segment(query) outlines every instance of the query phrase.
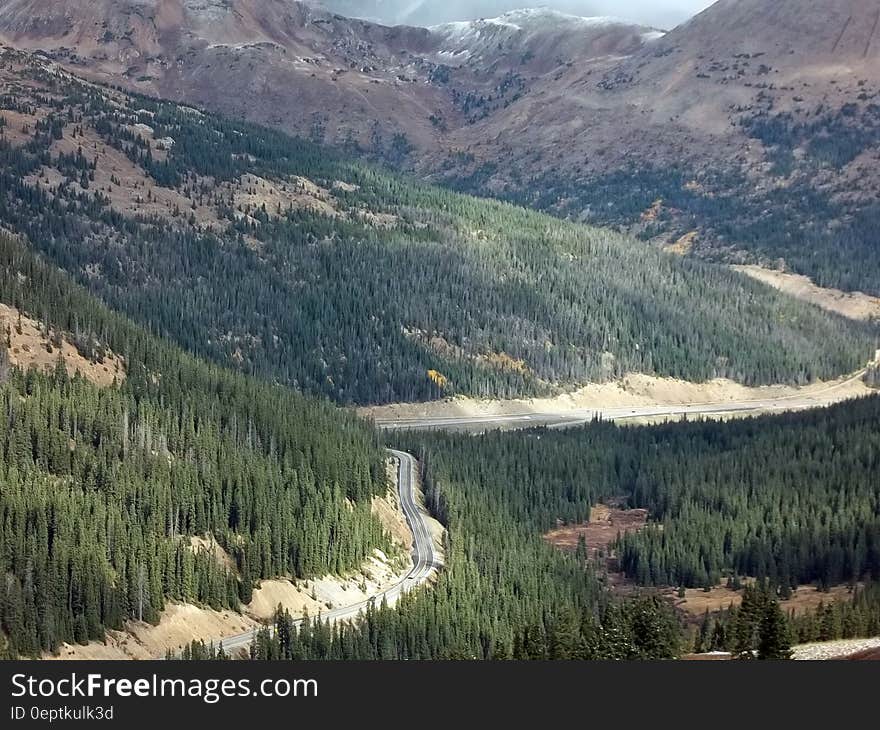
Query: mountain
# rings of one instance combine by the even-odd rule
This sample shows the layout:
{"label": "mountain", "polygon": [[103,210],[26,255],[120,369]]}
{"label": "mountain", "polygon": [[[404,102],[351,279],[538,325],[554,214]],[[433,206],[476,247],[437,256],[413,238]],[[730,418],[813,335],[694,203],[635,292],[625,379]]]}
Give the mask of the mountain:
{"label": "mountain", "polygon": [[824,286],[880,292],[880,266],[873,229],[878,211],[880,111],[876,101],[880,88],[880,7],[865,0],[722,0],[690,21],[603,68],[575,66],[542,81],[503,111],[476,124],[470,131],[473,158],[444,174],[464,189],[486,191],[580,219],[625,226],[674,250],[701,254],[727,261],[751,260],[807,273]]}
{"label": "mountain", "polygon": [[[283,2],[113,2],[3,2],[0,15],[15,44],[49,50],[0,49],[0,569],[0,657],[41,656],[67,642],[88,643],[129,625],[161,622],[169,602],[233,613],[249,603],[261,578],[291,581],[318,603],[314,580],[336,575],[350,587],[371,555],[406,564],[384,522],[389,464],[377,431],[339,404],[554,393],[639,372],[692,380],[726,377],[748,384],[813,381],[858,370],[875,350],[877,329],[790,299],[723,266],[677,255],[584,220],[625,223],[628,205],[644,238],[664,241],[678,225],[699,230],[673,243],[679,254],[749,229],[763,245],[842,276],[823,234],[857,254],[867,179],[855,160],[871,157],[869,80],[804,115],[774,82],[770,54],[750,48],[722,71],[684,27],[669,37],[620,23],[530,12],[430,29],[382,28]],[[336,625],[281,612],[253,641],[253,657],[269,659],[674,659],[684,645],[764,658],[788,655],[789,618],[777,604],[801,583],[861,585],[878,575],[878,398],[808,412],[745,420],[620,427],[599,421],[565,433],[545,429],[513,435],[398,434],[398,446],[416,454],[425,505],[446,528],[444,568],[430,586],[406,592],[394,609],[368,601],[361,619]],[[639,506],[643,528],[606,545],[631,583],[620,596],[584,542],[568,556],[544,539],[553,527],[578,535],[593,512]],[[877,588],[871,585],[829,608],[791,621],[800,640],[878,634]],[[701,595],[726,579],[741,608],[706,618],[695,643],[666,597],[633,591],[633,585]],[[286,83],[305,99],[341,83],[320,109],[369,143],[317,144],[333,136],[311,118],[310,140],[291,134],[315,108],[301,110]],[[749,94],[757,82],[761,103],[728,109],[731,134],[719,120],[709,145],[698,122],[731,87]],[[691,105],[682,120],[638,119],[636,100],[662,108],[661,90]],[[446,182],[438,187],[362,159],[371,154]],[[522,199],[559,216],[449,189],[455,185]],[[242,115],[281,115],[272,127],[225,116],[208,107],[238,104]],[[415,147],[402,108],[431,114]],[[192,644],[182,656],[226,656],[221,645]],[[673,156],[674,133],[688,124],[693,147]],[[194,88],[212,98],[203,105],[156,98],[162,92],[190,98]],[[872,265],[853,257],[849,271],[870,278]],[[340,107],[361,93],[357,115]],[[832,53],[847,47],[847,23]],[[860,180],[839,187],[847,168]],[[253,77],[276,94],[263,99]],[[504,120],[510,135],[488,136]],[[347,59],[349,71],[324,71]]]}
{"label": "mountain", "polygon": [[880,294],[880,264],[872,225],[880,208],[878,168],[880,68],[879,9],[867,0],[723,0],[668,34],[614,20],[578,18],[546,10],[514,11],[498,18],[447,24],[427,29],[381,26],[283,0],[76,0],[62,4],[41,0],[0,1],[0,41],[42,52],[81,74],[146,93],[199,105],[336,145],[466,191],[502,197],[568,217],[627,228],[645,239],[679,252],[735,263],[758,263],[809,275],[822,286]]}
{"label": "mountain", "polygon": [[600,17],[588,18],[568,15],[547,9],[525,9],[508,12],[496,18],[447,23],[429,28],[430,33],[438,42],[440,55],[444,55],[467,66],[487,69],[507,58],[509,67],[524,67],[534,71],[547,72],[574,58],[586,58],[588,54],[598,57],[613,55],[627,55],[642,47],[646,41],[661,37],[662,33],[612,18]]}
{"label": "mountain", "polygon": [[747,383],[798,382],[849,373],[864,365],[872,351],[871,331],[790,300],[733,272],[668,255],[616,233],[429,186],[348,160],[328,149],[260,127],[82,81],[50,61],[9,50],[0,57],[0,185],[0,221],[116,309],[204,358],[345,403],[381,403],[430,399],[459,393],[495,397],[556,392],[585,382],[606,381],[637,371],[699,381],[727,376]]}
{"label": "mountain", "polygon": [[130,89],[212,107],[231,115],[323,135],[338,141],[349,138],[367,143],[377,123],[388,138],[405,124],[412,138],[431,137],[431,124],[425,109],[437,106],[434,89],[407,78],[409,60],[397,55],[400,48],[421,43],[428,33],[411,29],[392,30],[359,21],[352,21],[285,0],[81,0],[60,4],[44,0],[13,1],[0,5],[4,40],[21,48],[44,50],[89,78],[121,84]]}
{"label": "mountain", "polygon": [[583,19],[547,11],[515,11],[498,19],[420,29],[402,26],[392,28],[347,18],[289,0],[75,0],[60,5],[49,0],[3,0],[0,4],[0,40],[18,48],[43,51],[83,75],[138,91],[209,107],[229,115],[268,124],[333,143],[347,143],[396,162],[405,162],[408,153],[445,153],[452,147],[445,140],[449,133],[508,105],[546,72],[609,55],[631,54],[653,32],[630,24]]}

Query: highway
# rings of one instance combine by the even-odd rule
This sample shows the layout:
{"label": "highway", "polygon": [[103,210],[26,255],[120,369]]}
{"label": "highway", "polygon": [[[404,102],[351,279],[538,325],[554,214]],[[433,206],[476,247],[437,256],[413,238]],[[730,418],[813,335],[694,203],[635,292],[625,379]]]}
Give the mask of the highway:
{"label": "highway", "polygon": [[[529,412],[494,415],[453,416],[388,419],[375,419],[375,426],[389,430],[452,430],[483,431],[493,428],[530,428],[542,426],[553,428],[569,428],[590,422],[598,418],[608,421],[625,421],[646,418],[656,419],[698,416],[742,415],[807,409],[828,406],[843,400],[846,396],[841,390],[863,377],[866,371],[862,370],[845,380],[808,394],[798,394],[767,399],[627,407],[603,407],[557,412]],[[397,479],[400,504],[413,535],[412,568],[399,582],[384,591],[357,603],[321,613],[322,620],[338,621],[356,618],[372,602],[379,603],[384,599],[391,605],[404,593],[426,582],[438,566],[429,527],[416,501],[416,459],[408,453],[395,450],[388,450],[398,463]],[[215,645],[222,643],[225,651],[232,653],[248,647],[253,639],[253,631],[213,640]]]}
{"label": "highway", "polygon": [[[413,566],[400,582],[366,600],[350,605],[326,611],[320,615],[322,620],[338,621],[356,618],[372,601],[379,605],[384,598],[391,605],[404,593],[426,582],[431,574],[437,567],[433,541],[428,524],[416,501],[415,491],[416,477],[416,459],[406,452],[388,450],[398,460],[398,472],[397,479],[400,502],[404,515],[413,535],[412,559]],[[253,631],[213,640],[214,645],[222,644],[225,651],[230,654],[249,647],[253,639]]]}
{"label": "highway", "polygon": [[520,429],[540,427],[569,428],[585,424],[597,419],[622,422],[646,418],[654,419],[707,416],[743,415],[801,410],[829,406],[844,399],[840,391],[863,377],[866,371],[862,370],[845,380],[818,391],[766,399],[715,402],[654,405],[650,406],[604,407],[600,405],[588,409],[553,412],[527,412],[485,415],[473,415],[380,419],[374,421],[378,428],[386,430],[456,430],[480,432],[494,428]]}

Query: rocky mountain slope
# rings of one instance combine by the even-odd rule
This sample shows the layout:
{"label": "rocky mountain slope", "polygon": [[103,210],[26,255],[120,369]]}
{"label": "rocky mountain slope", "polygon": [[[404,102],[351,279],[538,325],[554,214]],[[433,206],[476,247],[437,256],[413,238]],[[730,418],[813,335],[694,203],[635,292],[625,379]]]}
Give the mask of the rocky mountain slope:
{"label": "rocky mountain slope", "polygon": [[543,10],[516,11],[494,19],[448,24],[428,29],[386,27],[329,13],[289,0],[73,0],[62,5],[44,0],[0,1],[0,42],[42,51],[79,73],[136,90],[207,107],[348,148],[467,191],[504,197],[573,218],[626,227],[673,251],[741,263],[762,263],[808,275],[821,285],[880,294],[880,264],[872,225],[880,208],[880,110],[875,99],[880,90],[880,7],[868,0],[723,0],[668,34],[608,19],[583,19]]}
{"label": "rocky mountain slope", "polygon": [[121,84],[133,90],[197,104],[331,142],[357,145],[365,150],[401,161],[410,152],[437,154],[450,148],[444,141],[448,133],[509,104],[544,72],[589,57],[629,53],[643,44],[645,30],[619,23],[596,22],[543,11],[512,14],[496,20],[443,26],[430,30],[402,26],[393,28],[346,18],[288,0],[75,0],[61,4],[43,0],[8,0],[0,3],[0,41],[29,50],[40,50],[91,79]]}
{"label": "rocky mountain slope", "polygon": [[857,370],[874,350],[870,331],[786,298],[735,273],[669,255],[612,232],[414,182],[347,159],[329,149],[265,128],[83,81],[53,62],[9,49],[0,58],[0,221],[106,302],[199,355],[234,368],[352,404],[425,400],[458,393],[502,397],[553,392],[638,371],[699,381],[726,376],[746,383],[805,382]]}
{"label": "rocky mountain slope", "polygon": [[451,176],[467,189],[482,189],[579,218],[634,227],[643,235],[682,253],[699,253],[733,261],[749,260],[788,267],[831,286],[880,292],[880,272],[872,223],[878,213],[880,112],[876,99],[880,88],[880,5],[864,0],[722,0],[689,22],[603,68],[574,66],[554,75],[509,106],[504,114],[485,119],[463,133],[470,136],[471,165],[456,166]]}

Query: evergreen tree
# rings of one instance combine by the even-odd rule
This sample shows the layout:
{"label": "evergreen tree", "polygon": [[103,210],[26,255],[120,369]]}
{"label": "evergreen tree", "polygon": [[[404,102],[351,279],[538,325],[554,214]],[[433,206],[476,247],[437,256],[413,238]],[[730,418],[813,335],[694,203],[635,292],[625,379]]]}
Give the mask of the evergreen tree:
{"label": "evergreen tree", "polygon": [[791,658],[791,650],[790,631],[787,619],[776,600],[772,599],[766,601],[760,623],[759,632],[758,658],[764,660],[778,660]]}

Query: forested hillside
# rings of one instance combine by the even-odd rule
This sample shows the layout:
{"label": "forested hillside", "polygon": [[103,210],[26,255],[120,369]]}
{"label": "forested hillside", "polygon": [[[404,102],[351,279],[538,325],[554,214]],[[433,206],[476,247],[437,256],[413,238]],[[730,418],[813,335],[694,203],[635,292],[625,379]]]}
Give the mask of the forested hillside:
{"label": "forested hillside", "polygon": [[613,498],[650,511],[648,528],[623,536],[619,547],[622,570],[641,585],[714,586],[727,577],[764,577],[783,590],[814,581],[823,587],[880,576],[880,436],[876,428],[880,412],[880,398],[872,397],[814,411],[721,423],[703,422],[636,428],[597,423],[579,430],[486,435],[478,438],[438,435],[423,445],[439,457],[456,482],[499,495],[520,522],[529,519],[539,533],[555,527],[558,519],[571,524],[588,520],[591,506]]}
{"label": "forested hillside", "polygon": [[[669,659],[679,655],[681,631],[670,604],[651,596],[622,601],[614,598],[582,557],[562,553],[541,540],[542,509],[538,500],[528,499],[542,488],[535,482],[529,495],[510,496],[494,477],[478,480],[476,451],[458,453],[451,443],[432,440],[426,445],[412,439],[405,447],[420,457],[427,505],[448,528],[447,563],[433,588],[408,594],[392,608],[371,605],[362,621],[330,627],[314,615],[298,629],[291,621],[300,617],[278,613],[274,620],[275,634],[261,633],[251,652],[254,659]],[[485,462],[487,473],[496,463],[490,451]],[[521,470],[522,480],[528,478],[526,467]],[[455,446],[464,446],[470,437],[466,437]]]}
{"label": "forested hillside", "polygon": [[597,225],[621,225],[664,247],[688,235],[684,253],[730,263],[756,263],[808,275],[822,286],[880,294],[880,269],[875,224],[880,208],[880,53],[876,38],[876,5],[869,0],[722,0],[667,34],[611,18],[578,18],[536,8],[425,29],[384,27],[323,12],[293,0],[203,0],[176,4],[172,17],[162,1],[120,0],[6,0],[0,3],[0,39],[18,48],[38,50],[75,73],[283,129],[482,195],[500,196]]}
{"label": "forested hillside", "polygon": [[[494,432],[481,436],[426,434],[395,438],[395,445],[420,455],[428,506],[449,528],[448,564],[433,590],[409,594],[393,609],[371,606],[362,622],[330,626],[313,615],[297,626],[294,616],[278,611],[273,622],[274,633],[261,632],[250,653],[257,659],[623,659],[677,657],[685,635],[669,603],[647,586],[617,595],[585,552],[561,553],[542,539],[542,534],[561,520],[585,521],[593,504],[607,500],[649,505],[654,524],[668,526],[669,540],[663,545],[664,569],[696,570],[699,583],[718,582],[725,574],[734,583],[753,575],[738,607],[707,615],[693,638],[694,651],[730,651],[736,658],[785,659],[794,643],[875,635],[879,621],[877,579],[880,574],[880,496],[876,479],[878,449],[874,441],[880,398],[870,398],[822,411],[723,423],[698,423],[632,428],[599,423],[576,430],[503,434]],[[798,581],[815,581],[820,590],[831,583],[867,581],[847,602],[829,603],[801,616],[788,616],[779,605]],[[659,527],[626,536],[618,547],[631,557],[664,533]],[[629,576],[644,583],[674,583],[690,579],[672,573]],[[220,647],[189,646],[183,658],[211,658]],[[761,557],[757,563],[748,562],[753,550]]]}
{"label": "forested hillside", "polygon": [[[879,451],[875,426],[880,415],[880,398],[870,398],[821,411],[722,423],[677,424],[641,428],[596,424],[576,430],[470,436],[433,434],[395,437],[395,445],[420,456],[429,507],[449,528],[448,566],[432,591],[411,595],[393,610],[373,608],[361,624],[330,627],[311,621],[298,630],[284,614],[276,616],[276,637],[261,636],[253,652],[257,658],[645,658],[677,655],[680,630],[668,604],[650,595],[649,585],[700,585],[749,576],[762,579],[762,589],[738,612],[717,621],[732,626],[719,645],[745,655],[753,651],[766,658],[781,658],[796,635],[812,636],[805,622],[791,624],[777,603],[796,584],[814,581],[820,586],[880,577],[880,487],[876,479]],[[542,534],[562,521],[587,520],[592,505],[611,499],[649,508],[653,526],[621,540],[622,563],[632,579],[646,585],[646,594],[633,599],[614,597],[585,551],[562,553],[543,541]],[[870,603],[848,632],[855,636],[875,625],[874,589]]]}
{"label": "forested hillside", "polygon": [[6,91],[0,99],[0,219],[110,305],[194,353],[231,368],[354,404],[427,399],[458,393],[496,397],[546,392],[637,371],[697,380],[726,376],[745,383],[802,382],[858,370],[873,351],[872,332],[779,295],[732,272],[648,250],[621,235],[422,185],[344,160],[327,150],[259,127],[227,121],[195,110],[86,84],[32,57],[6,51],[0,72]]}
{"label": "forested hillside", "polygon": [[[364,424],[328,404],[206,364],[149,335],[94,300],[6,234],[0,237],[0,301],[66,332],[87,357],[99,357],[107,346],[126,360],[126,376],[123,383],[101,389],[78,376],[71,378],[61,363],[50,374],[8,368],[6,336],[0,344],[0,428],[0,625],[13,653],[32,655],[55,649],[60,643],[100,638],[106,628],[119,628],[130,617],[155,622],[167,598],[235,609],[248,600],[255,579],[280,575],[313,576],[343,572],[359,565],[377,547],[389,549],[388,538],[370,510],[371,497],[387,490],[384,452],[372,431]],[[233,559],[228,567],[191,538],[213,536]]]}
{"label": "forested hillside", "polygon": [[[765,266],[805,274],[823,287],[880,294],[880,267],[874,234],[879,207],[878,202],[852,201],[847,195],[833,196],[813,189],[813,181],[822,177],[829,163],[807,157],[814,165],[798,176],[776,170],[777,152],[790,157],[799,140],[792,135],[771,148],[768,164],[775,184],[756,186],[755,181],[735,170],[711,169],[698,174],[676,166],[631,165],[607,175],[588,178],[566,178],[556,174],[538,175],[526,185],[502,196],[507,200],[568,217],[584,216],[593,223],[631,231],[640,239],[671,247],[688,234],[693,251],[705,259],[731,263],[758,262]],[[850,138],[838,134],[832,114],[824,126],[817,123],[815,134],[821,134],[829,155],[844,154],[833,150],[836,144],[846,147]],[[453,187],[464,192],[478,191],[485,186],[485,176],[479,173],[453,181]],[[752,134],[787,134],[783,125],[778,132],[765,132],[766,120],[757,119]],[[715,190],[730,191],[723,195],[709,193]]]}
{"label": "forested hillside", "polygon": [[[800,615],[786,616],[780,611],[775,594],[767,583],[745,587],[742,605],[711,614],[707,612],[695,637],[694,652],[727,651],[738,657],[749,658],[752,651],[758,651],[760,659],[771,653],[773,658],[788,658],[790,645],[878,636],[880,632],[880,584],[873,582],[863,587],[854,587],[850,600],[825,602],[816,609]],[[775,633],[776,643],[761,641],[760,624],[768,618],[780,628]]]}

